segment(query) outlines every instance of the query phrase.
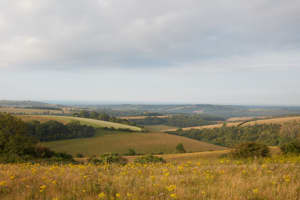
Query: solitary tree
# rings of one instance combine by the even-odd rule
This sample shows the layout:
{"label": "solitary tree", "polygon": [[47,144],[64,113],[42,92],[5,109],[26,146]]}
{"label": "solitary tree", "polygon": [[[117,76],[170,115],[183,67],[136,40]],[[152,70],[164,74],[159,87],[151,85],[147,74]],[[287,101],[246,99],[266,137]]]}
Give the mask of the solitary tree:
{"label": "solitary tree", "polygon": [[186,153],[186,151],[182,143],[179,143],[176,147],[176,151],[179,153]]}

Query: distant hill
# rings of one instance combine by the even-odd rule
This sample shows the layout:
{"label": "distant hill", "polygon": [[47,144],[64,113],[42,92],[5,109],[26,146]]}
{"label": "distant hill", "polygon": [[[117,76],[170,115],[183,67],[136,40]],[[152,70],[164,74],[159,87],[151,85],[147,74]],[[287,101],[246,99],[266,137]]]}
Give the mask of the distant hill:
{"label": "distant hill", "polygon": [[0,106],[5,107],[53,107],[56,105],[37,101],[21,101],[5,100],[0,100]]}
{"label": "distant hill", "polygon": [[143,105],[127,104],[122,105],[106,105],[90,106],[95,109],[104,110],[113,114],[120,115],[124,114],[129,115],[143,115],[148,112],[159,113],[162,115],[167,114],[206,114],[228,118],[233,117],[242,117],[265,116],[272,116],[289,115],[300,114],[300,107],[294,106],[250,106],[228,105],[220,105],[202,104],[198,104],[190,105],[192,104],[172,105]]}
{"label": "distant hill", "polygon": [[[281,125],[290,122],[300,122],[300,116],[293,116],[289,117],[282,117],[266,119],[257,119],[241,122],[226,122],[226,126],[228,127],[235,126],[252,126],[258,124],[279,124]],[[218,123],[220,124],[208,125],[202,126],[186,127],[181,129],[184,130],[184,131],[194,129],[208,129],[219,128],[223,126],[223,123]],[[169,129],[163,130],[166,132],[175,131],[179,128],[175,128],[171,129]]]}
{"label": "distant hill", "polygon": [[97,104],[90,105],[86,104],[74,105],[70,106],[69,103],[67,106],[63,106],[63,104],[50,104],[42,102],[36,101],[18,101],[0,100],[0,106],[5,107],[14,107],[49,108],[56,108],[67,107],[77,109],[85,109],[94,110],[98,111],[105,112],[113,116],[161,116],[171,114],[204,114],[222,117],[226,118],[235,117],[247,117],[270,116],[293,115],[300,114],[300,106],[251,106],[229,105],[196,104],[188,104],[154,105],[135,104],[103,105],[95,105]]}

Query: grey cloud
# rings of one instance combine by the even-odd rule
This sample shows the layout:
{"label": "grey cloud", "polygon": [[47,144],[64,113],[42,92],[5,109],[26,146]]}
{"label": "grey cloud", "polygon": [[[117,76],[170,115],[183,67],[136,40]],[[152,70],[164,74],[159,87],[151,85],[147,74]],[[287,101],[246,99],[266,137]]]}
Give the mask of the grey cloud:
{"label": "grey cloud", "polygon": [[[13,1],[5,0],[0,2],[0,68],[4,67],[53,68],[59,69],[115,67],[135,67],[139,68],[148,67],[181,66],[191,65],[197,67],[202,67],[204,62],[209,66],[223,59],[235,61],[235,57],[243,57],[245,62],[249,61],[254,55],[263,54],[270,59],[260,64],[276,63],[276,56],[270,56],[283,54],[286,60],[280,60],[283,66],[294,58],[294,54],[300,52],[300,1],[296,0],[285,1],[271,0],[238,1],[230,0],[207,1],[193,0],[169,0],[161,1],[131,0],[63,0],[19,0]],[[227,67],[218,63],[215,67]],[[239,60],[235,64],[241,64]],[[259,66],[260,63],[253,63]],[[287,56],[291,52],[291,57]]]}

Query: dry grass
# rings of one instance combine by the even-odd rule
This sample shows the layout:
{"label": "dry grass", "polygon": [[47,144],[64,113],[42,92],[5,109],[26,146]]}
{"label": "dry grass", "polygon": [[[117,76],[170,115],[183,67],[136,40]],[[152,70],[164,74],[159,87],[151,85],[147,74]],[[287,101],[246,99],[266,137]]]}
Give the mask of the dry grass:
{"label": "dry grass", "polygon": [[[208,151],[202,152],[184,153],[168,154],[156,155],[163,158],[168,162],[174,162],[179,163],[194,160],[198,160],[202,159],[209,160],[215,160],[219,158],[223,155],[228,153],[231,150],[227,149],[226,150],[222,150]],[[126,156],[126,157],[130,163],[131,162],[138,157],[141,157],[139,156]]]}
{"label": "dry grass", "polygon": [[246,121],[256,119],[262,119],[269,118],[271,117],[263,116],[260,116],[256,117],[232,117],[226,120],[226,121],[230,122],[239,121]]}
{"label": "dry grass", "polygon": [[[215,128],[219,128],[223,126],[223,123],[217,123],[219,124],[209,125],[201,126],[197,126],[182,128],[182,130],[200,129],[204,129],[208,128],[209,129]],[[231,123],[226,123],[226,126],[236,126],[240,124],[240,122],[229,122]],[[163,131],[176,131],[178,128],[174,129],[169,129]]]}
{"label": "dry grass", "polygon": [[[188,161],[199,160],[205,160],[214,161],[218,159],[224,155],[228,153],[229,153],[230,149],[227,149],[223,150],[218,150],[201,152],[185,153],[168,154],[158,155],[159,156],[163,158],[168,162],[175,162],[179,163]],[[269,148],[272,155],[275,156],[279,156],[281,153],[280,148],[276,146],[270,146]],[[127,156],[126,158],[130,161],[131,161],[140,156]]]}
{"label": "dry grass", "polygon": [[246,125],[265,124],[283,124],[287,122],[292,122],[294,121],[299,122],[300,120],[300,116],[296,116],[294,117],[286,117],[276,118],[260,120],[252,121],[245,124]]}
{"label": "dry grass", "polygon": [[207,200],[211,199],[220,200],[252,200],[273,199],[296,200],[300,199],[300,157],[294,157],[289,158],[279,157],[272,159],[268,159],[251,162],[234,161],[222,159],[218,159],[213,161],[202,159],[195,159],[180,163],[172,162],[165,164],[147,164],[143,165],[131,163],[124,166],[110,165],[95,166],[93,165],[62,165],[0,164],[0,200],[82,200],[94,200],[98,199],[107,200],[155,200],[169,200],[173,199],[188,200]]}
{"label": "dry grass", "polygon": [[18,117],[25,121],[30,121],[35,120],[39,121],[44,122],[51,120],[55,120],[59,121],[63,123],[67,123],[73,121],[79,121],[83,124],[84,124],[96,127],[97,128],[103,128],[103,127],[119,129],[129,129],[135,131],[141,131],[142,129],[138,127],[118,123],[110,122],[99,120],[84,118],[77,117],[63,116],[40,115],[18,115],[15,117]]}

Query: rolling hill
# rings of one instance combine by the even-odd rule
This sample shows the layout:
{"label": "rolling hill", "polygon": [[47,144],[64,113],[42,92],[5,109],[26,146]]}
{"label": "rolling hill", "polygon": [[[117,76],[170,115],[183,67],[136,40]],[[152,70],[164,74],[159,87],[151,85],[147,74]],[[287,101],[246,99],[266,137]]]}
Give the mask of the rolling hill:
{"label": "rolling hill", "polygon": [[45,115],[15,115],[25,121],[30,121],[35,120],[39,121],[44,122],[51,120],[54,120],[59,121],[63,123],[67,123],[73,121],[79,121],[83,124],[92,126],[96,128],[107,128],[124,129],[128,129],[134,131],[141,131],[143,130],[139,127],[122,124],[118,123],[110,122],[99,120],[84,118],[67,116],[63,116]]}
{"label": "rolling hill", "polygon": [[[292,121],[300,122],[300,116],[292,116],[290,117],[282,117],[267,119],[260,119],[246,122],[241,125],[244,126],[249,126],[257,124],[283,124],[289,122],[294,122]],[[182,130],[201,129],[209,128],[207,129],[215,128],[219,128],[223,126],[223,123],[218,123],[220,124],[209,125],[203,126],[199,126],[182,128]],[[243,122],[228,122],[227,121],[226,126],[237,126],[241,124]],[[165,131],[166,132],[171,131],[175,131],[178,129],[168,129],[163,131]]]}
{"label": "rolling hill", "polygon": [[140,133],[126,132],[114,131],[109,134],[99,134],[94,137],[90,138],[86,138],[65,140],[42,143],[46,146],[56,151],[69,153],[75,155],[78,153],[81,153],[87,156],[98,155],[109,152],[122,154],[127,153],[130,148],[134,149],[138,153],[174,153],[176,152],[175,148],[178,143],[182,143],[188,152],[197,152],[206,151],[223,150],[227,148],[203,142],[179,136],[171,135],[163,133]]}

